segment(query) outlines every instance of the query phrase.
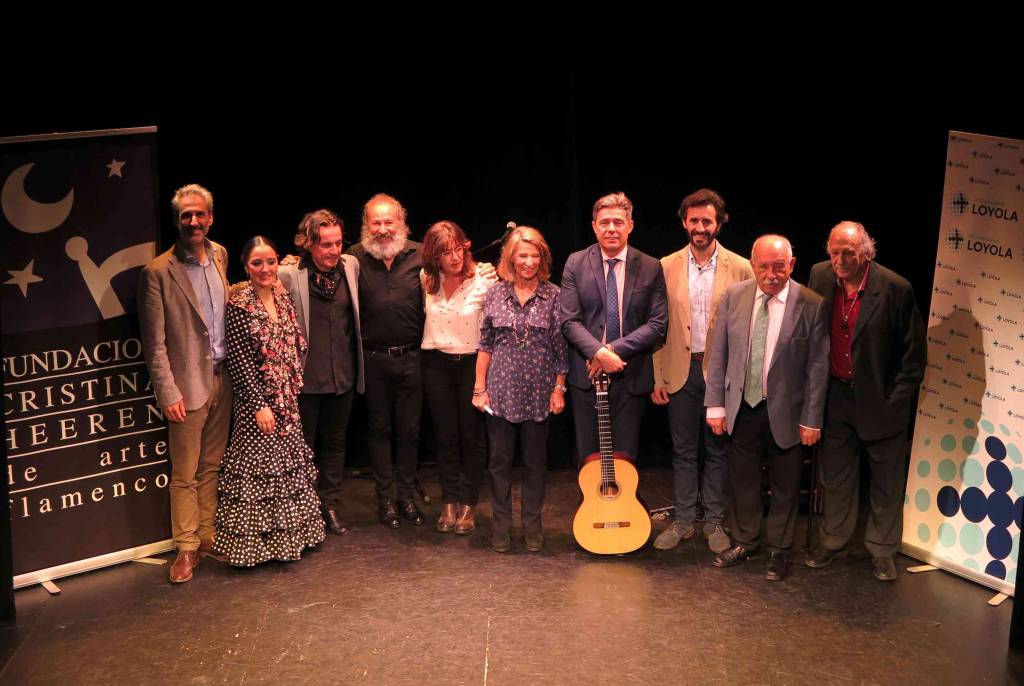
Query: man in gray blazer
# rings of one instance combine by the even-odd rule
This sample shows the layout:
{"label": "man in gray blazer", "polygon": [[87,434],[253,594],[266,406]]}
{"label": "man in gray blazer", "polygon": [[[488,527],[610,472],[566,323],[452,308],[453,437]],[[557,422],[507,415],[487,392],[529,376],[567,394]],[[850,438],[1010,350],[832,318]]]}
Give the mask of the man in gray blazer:
{"label": "man in gray blazer", "polygon": [[767,462],[772,496],[763,539],[769,554],[765,578],[778,581],[787,575],[796,519],[802,458],[800,445],[814,445],[820,440],[828,378],[828,320],[821,296],[789,279],[795,263],[790,242],[780,235],[765,235],[754,242],[751,261],[755,278],[735,284],[726,291],[717,314],[718,327],[709,364],[705,402],[708,424],[716,434],[730,433],[728,468],[732,497],[730,512],[734,545],[714,557],[713,564],[718,567],[734,566],[751,557],[762,546],[761,466]]}
{"label": "man in gray blazer", "polygon": [[622,193],[613,193],[598,199],[594,204],[592,225],[598,243],[569,256],[564,269],[561,286],[561,330],[571,346],[569,380],[579,461],[598,451],[598,433],[591,379],[600,370],[610,374],[609,400],[614,450],[625,452],[635,458],[639,441],[639,430],[648,395],[654,390],[654,379],[650,360],[652,351],[664,341],[668,317],[664,276],[659,261],[626,244],[633,227],[631,201]]}
{"label": "man in gray blazer", "polygon": [[300,223],[294,241],[302,254],[300,262],[280,267],[278,277],[294,300],[298,323],[309,344],[304,363],[304,384],[299,397],[299,405],[305,441],[314,451],[319,472],[317,490],[325,520],[330,532],[340,536],[348,533],[350,527],[339,514],[341,485],[344,471],[347,428],[355,392],[364,393],[364,372],[358,293],[359,264],[354,257],[342,255],[343,223],[332,211],[322,209],[306,214]]}
{"label": "man in gray blazer", "polygon": [[227,444],[231,414],[232,388],[226,365],[225,311],[228,294],[226,249],[206,238],[213,221],[213,195],[203,187],[192,183],[176,191],[171,204],[179,235],[175,245],[152,261],[142,270],[139,286],[138,307],[143,346],[154,393],[167,418],[171,467],[170,494],[172,532],[178,555],[170,570],[170,581],[178,583],[190,581],[201,554],[216,557],[212,552],[219,469]]}

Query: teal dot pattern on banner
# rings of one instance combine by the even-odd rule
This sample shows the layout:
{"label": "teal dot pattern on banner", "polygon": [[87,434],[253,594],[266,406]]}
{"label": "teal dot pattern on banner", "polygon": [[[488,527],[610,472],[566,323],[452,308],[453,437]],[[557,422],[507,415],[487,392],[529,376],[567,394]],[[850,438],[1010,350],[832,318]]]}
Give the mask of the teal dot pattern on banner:
{"label": "teal dot pattern on banner", "polygon": [[1011,474],[1014,492],[1019,496],[1024,495],[1024,469],[1018,467],[1011,469]]}
{"label": "teal dot pattern on banner", "polygon": [[1000,422],[998,417],[956,420],[919,441],[928,449],[919,451],[909,489],[905,496],[909,521],[908,539],[914,534],[916,544],[927,547],[936,556],[979,573],[994,576],[1010,584],[1015,583],[1018,556],[1020,552],[1020,499],[1024,497],[1024,442],[1012,437],[1021,433]]}
{"label": "teal dot pattern on banner", "polygon": [[922,488],[916,491],[914,498],[915,506],[919,512],[926,512],[929,508],[931,501],[931,497],[928,491]]}
{"label": "teal dot pattern on banner", "polygon": [[940,524],[938,531],[938,542],[944,547],[948,548],[953,546],[956,542],[956,531],[952,525],[946,522]]}
{"label": "teal dot pattern on banner", "polygon": [[964,551],[971,555],[976,555],[984,548],[984,536],[980,527],[976,524],[972,523],[968,523],[963,526],[960,532],[960,543]]}
{"label": "teal dot pattern on banner", "polygon": [[964,485],[970,487],[978,487],[984,482],[984,472],[979,461],[972,459],[966,459],[961,466],[961,479]]}

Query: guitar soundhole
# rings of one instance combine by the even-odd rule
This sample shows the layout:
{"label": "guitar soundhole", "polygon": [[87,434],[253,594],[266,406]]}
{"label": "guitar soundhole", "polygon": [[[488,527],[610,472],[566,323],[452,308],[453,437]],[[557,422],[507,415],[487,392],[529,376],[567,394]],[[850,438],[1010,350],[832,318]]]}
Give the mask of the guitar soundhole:
{"label": "guitar soundhole", "polygon": [[603,483],[600,488],[600,494],[602,498],[611,499],[618,497],[620,490],[619,485],[615,482],[608,483]]}

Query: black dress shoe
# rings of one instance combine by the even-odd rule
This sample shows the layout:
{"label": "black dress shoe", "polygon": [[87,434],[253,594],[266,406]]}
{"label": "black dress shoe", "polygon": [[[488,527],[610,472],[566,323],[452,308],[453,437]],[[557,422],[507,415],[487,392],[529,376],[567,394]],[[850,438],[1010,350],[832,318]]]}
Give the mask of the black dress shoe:
{"label": "black dress shoe", "polygon": [[388,498],[381,498],[379,504],[379,519],[381,523],[390,528],[395,529],[399,528],[401,524],[397,510],[393,501]]}
{"label": "black dress shoe", "polygon": [[873,574],[875,578],[881,581],[895,581],[897,578],[897,570],[892,556],[886,556],[882,557],[873,557]]}
{"label": "black dress shoe", "polygon": [[332,508],[323,509],[323,516],[327,525],[328,530],[335,535],[347,535],[350,530],[349,525],[341,518],[336,510]]}
{"label": "black dress shoe", "polygon": [[417,526],[422,526],[426,520],[422,512],[417,506],[413,500],[399,500],[398,503],[399,510],[403,518],[412,522]]}
{"label": "black dress shoe", "polygon": [[734,545],[717,555],[712,561],[713,565],[720,568],[735,566],[757,555],[757,549],[749,550],[739,545]]}
{"label": "black dress shoe", "polygon": [[769,553],[766,568],[765,578],[772,581],[776,581],[784,579],[788,572],[788,553],[784,551],[773,551]]}
{"label": "black dress shoe", "polygon": [[822,548],[814,551],[804,560],[804,564],[808,567],[813,568],[820,568],[828,566],[834,559],[845,557],[848,553],[848,549],[844,547],[836,550],[826,548]]}

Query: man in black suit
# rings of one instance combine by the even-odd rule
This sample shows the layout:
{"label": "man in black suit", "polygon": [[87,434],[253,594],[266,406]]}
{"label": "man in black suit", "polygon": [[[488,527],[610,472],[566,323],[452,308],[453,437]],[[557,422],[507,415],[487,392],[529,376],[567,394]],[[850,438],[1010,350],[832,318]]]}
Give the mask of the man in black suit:
{"label": "man in black suit", "polygon": [[874,261],[875,242],[860,223],[845,221],[832,228],[827,247],[830,260],[816,264],[811,270],[809,286],[825,298],[831,321],[831,376],[819,470],[824,496],[824,516],[820,546],[804,561],[807,566],[819,569],[844,554],[857,523],[861,452],[867,455],[870,468],[869,512],[864,544],[873,557],[873,575],[883,582],[897,579],[894,560],[902,535],[902,514],[906,475],[906,447],[914,397],[923,379],[926,363],[925,330],[909,281]]}
{"label": "man in black suit", "polygon": [[621,192],[600,197],[593,206],[592,225],[598,243],[573,254],[566,261],[561,284],[561,331],[574,350],[570,354],[569,382],[579,460],[598,451],[598,437],[591,378],[600,371],[610,374],[609,402],[612,421],[614,449],[636,457],[639,440],[639,429],[647,398],[653,390],[652,350],[664,342],[667,324],[666,289],[660,261],[626,245],[633,226],[631,201]]}

